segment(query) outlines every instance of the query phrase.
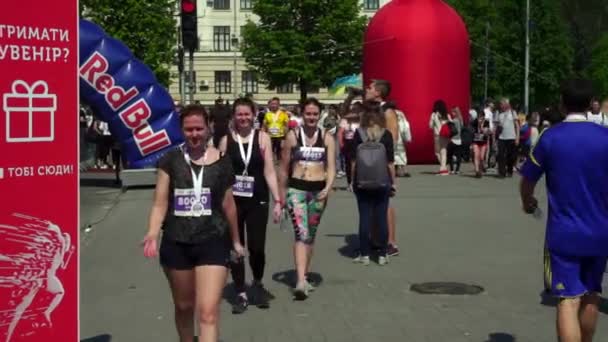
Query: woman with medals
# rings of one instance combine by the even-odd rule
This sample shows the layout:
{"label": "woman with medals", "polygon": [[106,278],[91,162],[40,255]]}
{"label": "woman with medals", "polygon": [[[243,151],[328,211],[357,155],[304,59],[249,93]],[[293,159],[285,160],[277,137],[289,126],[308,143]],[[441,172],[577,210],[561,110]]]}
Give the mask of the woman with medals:
{"label": "woman with medals", "polygon": [[282,150],[282,157],[280,165],[280,184],[282,203],[286,203],[294,227],[295,235],[294,253],[297,276],[297,281],[294,291],[295,300],[303,300],[307,298],[310,291],[314,289],[307,279],[307,275],[310,271],[311,261],[316,233],[331,189],[335,178],[335,139],[329,134],[325,134],[317,127],[320,117],[321,105],[318,100],[311,98],[303,102],[302,109],[304,122],[302,127],[296,131],[289,132]]}
{"label": "woman with medals", "polygon": [[[235,179],[230,158],[208,144],[210,137],[207,112],[201,105],[191,105],[184,108],[180,117],[182,129],[186,143],[166,153],[159,161],[157,181],[147,234],[143,241],[144,255],[149,258],[160,255],[160,263],[168,280],[173,295],[176,328],[181,342],[193,342],[195,310],[199,331],[199,342],[214,342],[218,340],[218,324],[219,308],[231,258],[231,252],[242,258],[244,251],[238,234],[237,211],[232,191]],[[163,232],[158,253],[157,244],[162,227]]]}
{"label": "woman with medals", "polygon": [[[264,132],[254,129],[253,125],[255,109],[255,104],[250,99],[242,98],[236,100],[233,105],[234,120],[232,125],[234,129],[220,141],[220,150],[226,153],[230,159],[236,175],[236,182],[233,187],[233,192],[237,207],[239,236],[241,241],[245,241],[245,229],[249,258],[249,262],[253,275],[252,292],[252,301],[258,308],[267,309],[272,296],[264,287],[262,281],[265,265],[265,253],[266,233],[269,210],[269,189],[274,201],[273,213],[275,222],[279,219],[281,212],[281,206],[275,169],[273,161],[272,144],[269,135]],[[237,297],[233,302],[232,313],[237,314],[245,312],[249,303],[245,285],[245,267],[244,258],[239,258],[231,267],[232,276],[235,286]]]}
{"label": "woman with medals", "polygon": [[472,125],[473,133],[473,143],[474,161],[475,175],[477,178],[481,178],[484,172],[484,159],[487,151],[491,133],[490,122],[486,119],[484,115],[479,115],[477,119],[475,119]]}

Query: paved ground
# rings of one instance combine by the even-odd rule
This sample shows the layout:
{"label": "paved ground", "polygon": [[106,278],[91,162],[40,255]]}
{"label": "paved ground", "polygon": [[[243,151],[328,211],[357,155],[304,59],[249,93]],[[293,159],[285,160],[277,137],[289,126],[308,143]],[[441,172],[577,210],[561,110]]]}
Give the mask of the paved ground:
{"label": "paved ground", "polygon": [[[281,232],[276,225],[269,225],[266,285],[277,298],[267,312],[252,307],[245,315],[232,316],[228,302],[222,305],[221,337],[224,342],[243,341],[332,341],[495,342],[554,341],[554,309],[550,300],[541,299],[543,223],[520,213],[516,179],[499,180],[489,177],[479,180],[466,176],[437,177],[429,174],[431,167],[415,167],[412,178],[400,180],[398,195],[394,201],[398,217],[398,237],[402,254],[384,268],[374,264],[368,267],[353,264],[350,259],[355,243],[357,214],[353,195],[344,191],[334,192],[320,229],[313,266],[323,283],[307,302],[292,302],[288,287],[293,277],[291,249],[292,234]],[[170,293],[157,261],[144,260],[139,243],[145,232],[152,195],[152,189],[130,190],[122,195],[118,189],[82,186],[82,215],[83,233],[87,225],[93,225],[82,234],[81,269],[81,336],[86,342],[129,341],[175,341]],[[409,291],[412,284],[427,281],[450,281],[476,284],[485,287],[485,292],[476,296],[424,296]],[[608,341],[608,305],[603,304],[596,341]]]}

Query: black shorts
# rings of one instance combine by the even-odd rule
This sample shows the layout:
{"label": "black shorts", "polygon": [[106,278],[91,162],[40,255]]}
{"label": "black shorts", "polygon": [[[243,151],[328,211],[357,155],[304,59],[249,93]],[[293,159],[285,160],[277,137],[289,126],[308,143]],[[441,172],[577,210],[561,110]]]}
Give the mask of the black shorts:
{"label": "black shorts", "polygon": [[278,159],[280,156],[282,145],[281,147],[282,142],[284,139],[284,137],[280,137],[274,138],[275,137],[271,138],[272,149]]}
{"label": "black shorts", "polygon": [[201,243],[195,244],[188,244],[175,241],[170,239],[163,235],[159,252],[160,256],[160,262],[161,266],[171,269],[180,270],[190,270],[198,266],[216,265],[219,266],[228,266],[230,261],[230,255],[231,249],[229,237],[213,237]]}

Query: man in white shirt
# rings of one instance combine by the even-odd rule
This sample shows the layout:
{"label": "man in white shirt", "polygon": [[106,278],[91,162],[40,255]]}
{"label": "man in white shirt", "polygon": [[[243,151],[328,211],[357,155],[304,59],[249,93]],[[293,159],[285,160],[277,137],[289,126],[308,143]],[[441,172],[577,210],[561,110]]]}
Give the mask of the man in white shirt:
{"label": "man in white shirt", "polygon": [[498,175],[502,178],[506,176],[512,177],[517,155],[517,148],[519,144],[519,132],[520,134],[519,121],[517,115],[512,109],[508,98],[503,98],[500,103],[501,107],[501,112],[498,117],[498,128],[497,132],[498,138]]}
{"label": "man in white shirt", "polygon": [[594,98],[591,102],[591,109],[592,110],[587,113],[587,121],[595,123],[604,126],[608,126],[608,116],[607,114],[602,112],[600,107],[600,103],[598,99]]}

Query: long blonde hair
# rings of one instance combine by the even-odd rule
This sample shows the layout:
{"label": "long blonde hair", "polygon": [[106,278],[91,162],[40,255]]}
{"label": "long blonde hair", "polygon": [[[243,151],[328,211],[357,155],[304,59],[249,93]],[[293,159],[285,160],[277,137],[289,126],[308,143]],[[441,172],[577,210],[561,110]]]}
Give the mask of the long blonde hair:
{"label": "long blonde hair", "polygon": [[379,102],[373,101],[365,101],[362,105],[363,109],[361,119],[361,128],[366,130],[369,139],[376,141],[380,140],[383,134],[386,127],[386,120],[381,106]]}

